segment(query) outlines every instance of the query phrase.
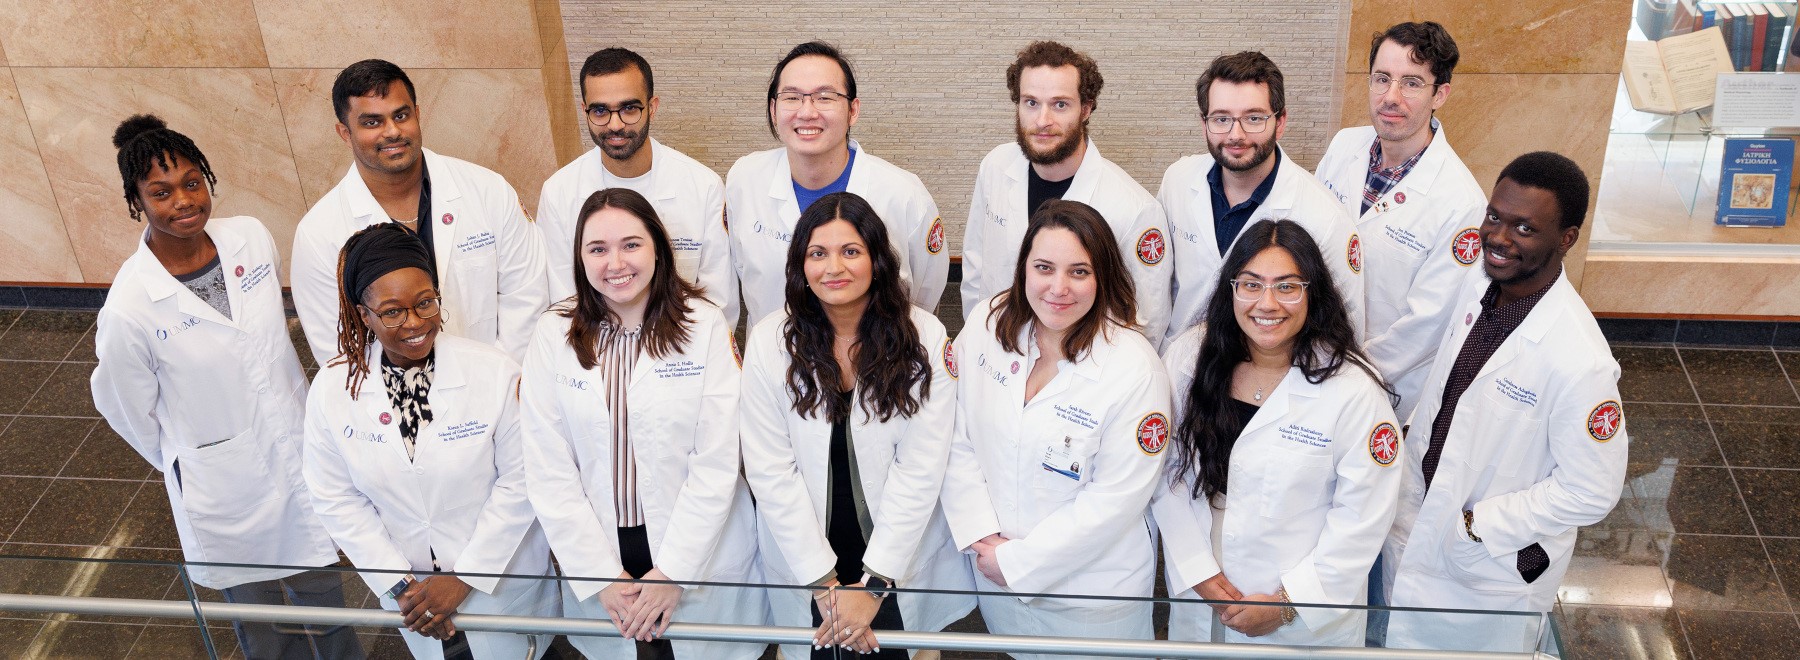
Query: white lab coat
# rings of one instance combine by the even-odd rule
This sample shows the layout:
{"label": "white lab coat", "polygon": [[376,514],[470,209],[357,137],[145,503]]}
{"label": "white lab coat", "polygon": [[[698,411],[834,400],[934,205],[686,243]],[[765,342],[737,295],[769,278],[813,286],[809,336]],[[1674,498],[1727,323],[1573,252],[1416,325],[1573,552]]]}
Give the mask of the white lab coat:
{"label": "white lab coat", "polygon": [[[732,329],[716,306],[694,299],[689,343],[680,351],[657,360],[641,349],[626,388],[628,423],[635,461],[639,497],[654,564],[673,581],[755,582],[755,513],[739,469],[736,417],[740,376],[729,337]],[[564,575],[612,579],[622,572],[615,498],[611,417],[606,402],[608,386],[601,370],[583,370],[566,337],[571,323],[555,309],[542,315],[527,355],[521,389],[527,490]],[[689,585],[678,606],[674,621],[717,624],[762,625],[767,604],[760,589]],[[674,640],[677,655],[686,658],[756,658],[765,645]],[[609,619],[597,596],[610,582],[569,581],[573,602],[564,605],[587,618]],[[633,642],[615,637],[570,637],[587,657],[629,657],[635,654]]]}
{"label": "white lab coat", "polygon": [[[1421,402],[1411,418],[1398,515],[1383,550],[1384,587],[1392,606],[1538,612],[1549,612],[1570,561],[1579,527],[1601,521],[1617,503],[1623,487],[1628,445],[1617,386],[1620,370],[1590,311],[1566,278],[1561,276],[1481,369],[1460,399],[1428,493],[1425,489],[1421,465],[1450,371],[1480,309],[1480,300],[1490,280],[1471,276],[1455,300],[1456,312],[1439,348]],[[1521,651],[1535,649],[1538,620],[1527,617],[1479,616],[1396,611],[1392,613],[1387,642],[1394,647]],[[1529,585],[1517,571],[1517,551],[1539,543],[1550,557],[1550,567]],[[1473,510],[1475,542],[1464,532],[1464,510]]]}
{"label": "white lab coat", "polygon": [[[538,314],[548,306],[543,244],[510,185],[500,175],[475,164],[423,150],[431,181],[434,255],[439,289],[444,297],[444,331],[499,347],[515,360],[521,360]],[[295,232],[291,286],[295,307],[317,364],[324,365],[337,355],[340,298],[337,268],[339,253],[352,233],[377,223],[391,221],[353,165],[343,179],[304,215]]]}
{"label": "white lab coat", "polygon": [[[921,345],[932,359],[931,393],[914,416],[881,422],[854,406],[850,431],[863,494],[872,523],[863,565],[903,589],[972,590],[969,564],[958,555],[938,503],[955,415],[956,385],[945,358],[949,340],[943,326],[929,311],[909,308]],[[771,584],[805,585],[833,571],[837,561],[826,534],[832,424],[821,414],[805,418],[795,412],[786,379],[790,361],[782,331],[789,318],[784,312],[764,319],[750,332],[745,359],[744,401],[739,410],[745,471],[757,500],[761,522],[760,544],[765,575]],[[896,597],[907,630],[938,631],[974,609],[974,597],[963,595],[900,593]],[[807,590],[769,590],[776,626],[808,627],[811,621]],[[787,657],[807,657],[802,644],[783,647]]]}
{"label": "white lab coat", "polygon": [[[726,211],[729,222],[733,265],[737,272],[750,322],[756,324],[785,305],[786,257],[800,214],[786,148],[778,148],[746,155],[736,161],[726,176]],[[903,285],[912,304],[935,311],[948,278],[949,254],[939,210],[919,177],[864,150],[854,139],[849,143],[857,152],[846,191],[863,197],[887,225],[890,242],[900,262]]]}
{"label": "white lab coat", "polygon": [[651,171],[640,177],[624,180],[605,171],[600,149],[591,149],[552,175],[542,186],[535,222],[544,240],[549,277],[549,301],[561,301],[574,294],[575,242],[581,206],[595,191],[615,187],[629,188],[644,195],[654,207],[672,242],[676,270],[684,280],[705,287],[707,298],[719,302],[731,327],[737,323],[737,276],[731,265],[730,245],[723,221],[724,187],[719,175],[694,159],[652,138],[649,142],[653,159]]}
{"label": "white lab coat", "polygon": [[[98,363],[90,379],[95,406],[114,430],[163,475],[177,531],[186,561],[286,566],[323,566],[336,562],[336,549],[311,507],[300,471],[306,381],[289,337],[279,281],[279,255],[267,230],[254,217],[211,218],[205,230],[217,249],[233,317],[227,319],[170,275],[143,241],[122,266],[98,316],[95,337]],[[231,568],[194,565],[188,569],[195,582],[215,590],[299,573],[293,568]]]}
{"label": "white lab coat", "polygon": [[[369,363],[375,371],[362,384],[358,399],[352,399],[346,386],[347,365],[326,366],[316,374],[307,403],[305,473],[314,506],[333,538],[357,568],[390,570],[362,574],[373,593],[386,593],[406,570],[421,578],[431,576],[434,563],[447,573],[549,576],[550,550],[527,499],[517,387],[520,369],[497,348],[443,332],[436,337],[434,374],[428,398],[435,419],[417,433],[416,458],[409,460],[399,429],[399,413],[392,408],[382,379],[378,345],[372,345]],[[561,610],[551,578],[458,576],[473,588],[459,612],[527,616],[557,616]],[[522,658],[529,642],[526,636],[506,633],[468,633],[476,660]],[[443,650],[439,641],[401,630],[415,658],[440,658]],[[551,638],[541,634],[537,648],[541,655]],[[398,609],[395,600],[379,598],[383,608]]]}
{"label": "white lab coat", "polygon": [[[1135,285],[1138,320],[1142,332],[1155,343],[1161,343],[1169,323],[1172,260],[1169,256],[1168,228],[1161,204],[1130,175],[1102,155],[1091,140],[1087,142],[1086,153],[1062,199],[1084,203],[1096,209],[1105,218]],[[962,277],[960,293],[963,316],[967,321],[981,301],[1011,288],[1021,245],[1029,224],[1027,158],[1015,142],[994,147],[981,162],[977,177],[962,246]]]}
{"label": "white lab coat", "polygon": [[[1219,250],[1213,217],[1211,192],[1206,177],[1215,162],[1209,153],[1186,156],[1166,169],[1157,197],[1168,215],[1176,266],[1174,273],[1173,310],[1167,334],[1169,340],[1201,321],[1225,260]],[[1276,180],[1267,197],[1252,215],[1245,228],[1263,219],[1290,219],[1305,228],[1318,245],[1347,308],[1353,326],[1361,337],[1364,328],[1362,258],[1360,249],[1352,250],[1353,245],[1361,242],[1352,219],[1329,191],[1281,150]]]}
{"label": "white lab coat", "polygon": [[1452,299],[1463,280],[1479,269],[1480,245],[1478,232],[1487,204],[1485,193],[1450,145],[1441,127],[1409,173],[1364,214],[1361,207],[1368,170],[1368,153],[1376,136],[1372,127],[1345,128],[1336,135],[1316,171],[1317,178],[1334,194],[1351,217],[1360,217],[1356,229],[1364,241],[1366,324],[1365,352],[1402,399],[1396,410],[1403,420],[1417,404],[1439,340],[1455,308]]}
{"label": "white lab coat", "polygon": [[[1009,585],[1001,587],[976,574],[977,589],[996,593],[982,599],[981,610],[991,632],[1149,639],[1151,632],[1149,602],[1017,597],[1010,595],[1043,593],[1143,597],[1152,595],[1155,559],[1147,507],[1160,478],[1169,433],[1170,389],[1161,361],[1143,335],[1108,324],[1079,362],[1062,361],[1054,378],[1027,404],[1023,394],[1038,353],[1030,328],[1022,332],[1023,356],[1002,349],[990,323],[967,326],[955,343],[954,354],[966,376],[958,381],[957,424],[942,498],[956,547],[966,551],[976,541],[998,532],[1010,540],[997,549],[998,563]],[[979,305],[977,319],[986,320],[991,299]]]}
{"label": "white lab coat", "polygon": [[[1346,362],[1336,374],[1320,383],[1312,383],[1299,368],[1291,368],[1239,435],[1230,452],[1226,506],[1217,508],[1194,496],[1192,475],[1159,488],[1151,508],[1161,538],[1170,592],[1182,598],[1198,598],[1192,587],[1222,572],[1244,594],[1273,594],[1284,586],[1293,603],[1366,605],[1368,575],[1394,518],[1400,482],[1400,433],[1385,389],[1359,368]],[[1297,607],[1297,620],[1265,636],[1250,638],[1218,623],[1209,605],[1176,601],[1171,612],[1170,637],[1176,640],[1359,647],[1365,632],[1366,611]],[[1184,332],[1168,348],[1165,356],[1179,425],[1192,382],[1205,325]]]}

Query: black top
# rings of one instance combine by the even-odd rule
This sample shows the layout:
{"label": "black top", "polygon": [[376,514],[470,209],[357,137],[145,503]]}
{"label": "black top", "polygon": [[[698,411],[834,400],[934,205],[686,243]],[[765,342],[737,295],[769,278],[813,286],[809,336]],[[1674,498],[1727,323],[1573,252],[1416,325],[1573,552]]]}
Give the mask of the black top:
{"label": "black top", "polygon": [[[840,583],[849,584],[861,581],[863,560],[867,545],[858,519],[856,493],[853,487],[850,463],[849,415],[844,420],[833,422],[830,439],[829,462],[830,501],[828,507],[827,538],[837,558],[836,572]],[[847,404],[852,403],[853,390],[836,394]]]}
{"label": "black top", "polygon": [[1230,401],[1231,406],[1237,414],[1238,421],[1232,435],[1235,437],[1239,437],[1255,415],[1261,408],[1257,405],[1232,398]]}
{"label": "black top", "polygon": [[1073,179],[1073,175],[1060,181],[1048,181],[1039,176],[1034,168],[1027,164],[1028,178],[1028,191],[1027,218],[1035,213],[1038,208],[1045,202],[1054,199],[1061,199],[1071,186]]}
{"label": "black top", "polygon": [[435,247],[433,238],[431,185],[427,166],[422,161],[421,166],[421,188],[414,233],[424,246],[431,263],[435,264]]}
{"label": "black top", "polygon": [[1278,173],[1282,155],[1278,147],[1276,152],[1270,156],[1274,163],[1268,175],[1244,202],[1234,206],[1229,205],[1222,182],[1221,164],[1216,162],[1206,176],[1211,195],[1211,207],[1217,245],[1221,256],[1226,255],[1235,239],[1270,193]]}

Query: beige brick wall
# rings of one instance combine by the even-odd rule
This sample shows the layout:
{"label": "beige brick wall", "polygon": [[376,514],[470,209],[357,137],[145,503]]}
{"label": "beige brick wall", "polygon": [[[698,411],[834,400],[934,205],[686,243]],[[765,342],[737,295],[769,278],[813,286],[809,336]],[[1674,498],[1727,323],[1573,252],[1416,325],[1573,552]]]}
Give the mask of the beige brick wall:
{"label": "beige brick wall", "polygon": [[[815,38],[832,42],[848,54],[857,74],[863,113],[852,134],[867,150],[922,176],[939,205],[958,252],[978,160],[995,145],[1012,140],[1012,109],[1005,86],[1005,71],[1017,50],[1034,39],[1055,38],[1088,53],[1099,62],[1106,84],[1090,127],[1098,148],[1155,193],[1164,169],[1179,157],[1204,150],[1193,90],[1194,79],[1215,55],[1259,48],[1280,65],[1286,75],[1290,124],[1284,146],[1304,167],[1314,165],[1337,127],[1350,2],[1292,0],[1250,4],[1120,1],[1089,4],[1031,1],[1005,3],[809,1],[764,4],[682,1],[624,3],[596,0],[562,0],[562,20],[573,80],[585,55],[607,46],[625,46],[642,54],[652,63],[661,103],[653,135],[724,173],[738,156],[779,145],[767,132],[765,95],[769,71],[792,45]],[[550,111],[575,116],[578,90],[572,82],[568,101]]]}

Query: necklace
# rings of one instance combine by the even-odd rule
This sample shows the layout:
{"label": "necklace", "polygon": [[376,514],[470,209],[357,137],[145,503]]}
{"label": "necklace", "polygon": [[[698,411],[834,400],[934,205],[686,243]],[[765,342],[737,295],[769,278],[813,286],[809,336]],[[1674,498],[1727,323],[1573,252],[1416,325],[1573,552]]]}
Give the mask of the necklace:
{"label": "necklace", "polygon": [[1274,383],[1270,384],[1266,383],[1265,385],[1256,388],[1253,394],[1253,400],[1259,402],[1263,400],[1265,391],[1274,386],[1278,386],[1283,376],[1285,376],[1286,370],[1279,371]]}

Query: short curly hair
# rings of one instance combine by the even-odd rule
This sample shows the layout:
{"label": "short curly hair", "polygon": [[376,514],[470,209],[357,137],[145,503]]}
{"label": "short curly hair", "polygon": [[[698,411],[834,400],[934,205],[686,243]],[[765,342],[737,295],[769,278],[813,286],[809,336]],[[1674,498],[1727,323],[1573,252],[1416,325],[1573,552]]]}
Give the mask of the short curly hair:
{"label": "short curly hair", "polygon": [[1072,66],[1078,71],[1079,77],[1078,93],[1081,104],[1092,107],[1097,106],[1097,98],[1104,84],[1104,80],[1095,61],[1091,58],[1062,43],[1054,41],[1036,41],[1021,49],[1007,71],[1007,84],[1012,102],[1017,103],[1020,99],[1020,80],[1023,69],[1033,67],[1059,68],[1063,66]]}
{"label": "short curly hair", "polygon": [[1458,47],[1446,29],[1437,22],[1426,21],[1397,24],[1373,35],[1369,55],[1369,64],[1372,69],[1381,45],[1390,40],[1399,45],[1411,48],[1410,58],[1412,62],[1428,66],[1434,78],[1433,83],[1437,85],[1448,84],[1460,59]]}

